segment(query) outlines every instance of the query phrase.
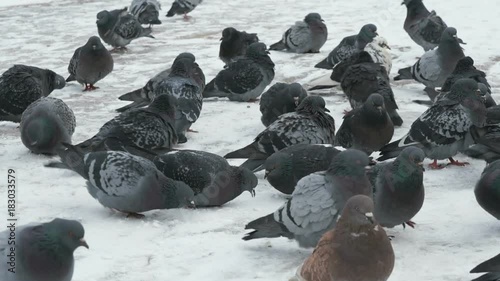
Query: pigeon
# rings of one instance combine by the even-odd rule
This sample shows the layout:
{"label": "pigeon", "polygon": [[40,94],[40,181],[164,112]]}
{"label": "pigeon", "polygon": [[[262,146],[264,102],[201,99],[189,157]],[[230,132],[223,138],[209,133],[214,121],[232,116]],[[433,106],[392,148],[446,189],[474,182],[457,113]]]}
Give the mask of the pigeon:
{"label": "pigeon", "polygon": [[175,0],[172,4],[172,5],[170,9],[166,15],[168,17],[172,17],[175,15],[179,15],[183,14],[184,15],[184,19],[189,19],[189,15],[188,17],[187,14],[194,10],[198,5],[202,3],[202,0]]}
{"label": "pigeon", "polygon": [[264,90],[271,82],[274,78],[275,74],[274,69],[275,64],[272,61],[264,43],[257,42],[250,45],[244,58],[239,59],[235,62],[231,63],[225,68],[219,72],[213,80],[207,84],[203,93],[203,97],[226,97],[233,101],[247,102],[256,100],[261,95]]}
{"label": "pigeon", "polygon": [[270,45],[269,50],[286,50],[297,53],[319,53],[320,48],[325,44],[328,36],[328,31],[324,21],[318,13],[309,13],[304,19],[303,21],[298,21],[285,32],[281,40],[274,44]]}
{"label": "pigeon", "polygon": [[130,13],[136,17],[141,24],[158,25],[162,23],[159,19],[159,12],[161,9],[161,4],[156,0],[133,0],[130,6]]}
{"label": "pigeon", "polygon": [[335,228],[325,233],[319,242],[314,251],[298,269],[295,277],[289,281],[339,281],[343,280],[354,281],[386,281],[391,274],[394,267],[395,255],[389,238],[384,230],[377,222],[378,218],[373,216],[374,204],[370,197],[363,195],[357,195],[352,197],[347,201]]}
{"label": "pigeon", "polygon": [[155,38],[151,35],[152,29],[149,27],[144,29],[137,18],[127,12],[127,7],[110,11],[105,10],[101,11],[97,14],[97,23],[98,33],[104,42],[115,48],[111,51],[117,51],[121,49],[126,50],[126,46],[134,40],[143,37]]}
{"label": "pigeon", "polygon": [[487,124],[482,127],[471,126],[470,132],[475,144],[464,151],[464,153],[470,157],[478,159],[482,159],[489,163],[500,160],[500,107],[499,105],[493,106],[487,109]]}
{"label": "pigeon", "polygon": [[441,92],[449,92],[452,85],[458,80],[464,78],[469,78],[473,79],[479,83],[481,83],[488,88],[488,93],[492,94],[491,93],[491,87],[488,82],[486,78],[486,74],[482,71],[477,69],[474,65],[474,61],[471,57],[467,56],[459,60],[454,70],[451,74],[446,80],[441,88]]}
{"label": "pigeon", "polygon": [[436,94],[434,89],[437,87],[442,87],[446,80],[453,72],[459,60],[465,56],[459,42],[462,40],[457,37],[457,30],[452,27],[447,27],[443,33],[438,48],[426,52],[413,66],[398,70],[399,75],[394,78],[395,81],[406,79],[413,79],[425,85],[425,90],[431,99],[433,101]]}
{"label": "pigeon", "polygon": [[166,176],[171,179],[184,182],[193,190],[195,195],[194,202],[197,207],[207,207],[220,206],[236,198],[245,191],[249,191],[254,197],[255,193],[254,190],[258,182],[257,178],[249,169],[231,166],[227,162],[223,157],[208,152],[191,150],[179,150],[160,155],[154,159],[154,163],[158,169]]}
{"label": "pigeon", "polygon": [[370,95],[363,105],[345,114],[343,118],[343,122],[336,134],[335,141],[335,145],[341,146],[345,148],[352,148],[360,150],[370,155],[372,152],[377,151],[390,142],[394,133],[394,126],[385,108],[383,96],[375,93]]}
{"label": "pigeon", "polygon": [[487,165],[475,187],[474,193],[477,201],[481,207],[491,215],[500,221],[500,194],[497,189],[500,189],[500,160],[497,160]]}
{"label": "pigeon", "polygon": [[260,110],[262,114],[261,119],[263,125],[267,127],[272,123],[277,120],[280,115],[291,112],[294,112],[296,108],[307,96],[307,91],[298,83],[286,84],[288,83],[276,83],[263,93],[260,99]]}
{"label": "pigeon", "polygon": [[346,201],[353,196],[360,194],[372,197],[372,188],[365,171],[369,163],[368,156],[361,151],[350,149],[339,153],[333,158],[329,167],[326,171],[313,173],[299,180],[290,199],[275,212],[255,220],[247,224],[245,229],[254,229],[245,235],[243,240],[249,240],[261,238],[267,238],[284,237],[296,240],[301,248],[315,247],[323,234],[334,227]]}
{"label": "pigeon", "polygon": [[239,31],[232,27],[228,27],[223,30],[222,34],[219,52],[219,58],[227,65],[235,61],[240,58],[245,56],[247,50],[249,45],[260,41],[256,33],[247,33],[244,31]]}
{"label": "pigeon", "polygon": [[283,149],[271,155],[264,163],[265,173],[264,178],[277,190],[285,194],[292,194],[299,180],[313,173],[327,170],[332,160],[340,151],[331,145],[305,144],[298,144]]}
{"label": "pigeon", "polygon": [[391,228],[397,225],[408,225],[413,228],[416,224],[410,220],[420,211],[423,204],[425,195],[423,180],[423,175],[424,169],[422,165],[425,158],[425,154],[419,147],[406,147],[393,162],[385,163],[379,163],[372,167],[368,174],[374,190],[374,194],[375,210],[374,214],[381,226]]}
{"label": "pigeon", "polygon": [[442,34],[447,27],[444,21],[433,11],[429,12],[421,0],[404,0],[401,5],[406,5],[407,9],[407,15],[404,24],[404,29],[415,43],[421,46],[426,52],[433,49],[439,45]]}
{"label": "pigeon", "polygon": [[298,144],[333,144],[335,136],[335,123],[334,118],[327,114],[329,110],[325,108],[325,102],[323,98],[318,96],[307,96],[297,108],[295,112],[283,114],[274,122],[258,135],[253,142],[245,147],[232,152],[225,155],[224,158],[245,158],[249,159],[241,165],[247,168],[253,170],[263,165],[266,159],[275,152],[290,146]]}
{"label": "pigeon", "polygon": [[349,99],[352,108],[357,108],[363,105],[371,94],[376,93],[380,94],[383,97],[386,109],[392,121],[395,126],[400,126],[404,123],[397,111],[398,106],[395,100],[394,94],[390,85],[389,77],[386,70],[382,64],[370,62],[369,63],[367,55],[361,55],[356,63],[346,69],[341,81],[341,88]]}
{"label": "pigeon", "polygon": [[[482,83],[478,83],[478,87],[481,93],[481,94],[485,100],[485,107],[488,108],[492,107],[497,105],[496,101],[494,100],[489,92],[490,90],[486,85]],[[440,99],[445,96],[448,92],[444,92],[442,91],[433,99],[435,100],[413,100],[413,102],[418,104],[423,105],[430,107],[431,105],[435,103],[435,101]]]}
{"label": "pigeon", "polygon": [[103,45],[100,39],[96,36],[90,37],[85,45],[76,49],[70,61],[68,68],[70,75],[66,80],[66,82],[75,81],[85,85],[84,91],[91,91],[97,89],[94,84],[105,77],[112,72],[114,65],[113,59],[110,53]]}
{"label": "pigeon", "polygon": [[500,280],[500,254],[488,260],[483,262],[471,270],[470,273],[486,273],[477,278],[472,280],[473,281],[496,281]]}
{"label": "pigeon", "polygon": [[378,36],[373,39],[373,41],[369,43],[365,46],[364,51],[368,52],[372,58],[373,62],[382,64],[386,70],[387,73],[390,74],[392,67],[392,58],[389,50],[391,50],[386,39],[380,36]]}
{"label": "pigeon", "polygon": [[377,35],[377,27],[372,24],[368,24],[363,26],[357,35],[354,35],[343,38],[341,42],[329,53],[328,57],[319,63],[315,65],[316,68],[331,69],[338,63],[352,55],[354,53],[359,51],[364,50],[365,46],[373,40]]}
{"label": "pigeon", "polygon": [[381,157],[377,159],[380,161],[396,157],[402,149],[408,146],[418,146],[424,151],[427,157],[434,160],[430,167],[434,169],[444,168],[436,163],[438,159],[450,159],[450,165],[463,166],[468,164],[456,161],[452,157],[459,152],[463,151],[473,144],[473,139],[469,130],[473,124],[478,127],[483,127],[486,123],[486,110],[478,87],[478,83],[471,79],[461,79],[452,86],[450,93],[438,101],[424,112],[411,126],[410,130],[404,137],[385,146],[381,150]]}
{"label": "pigeon", "polygon": [[76,124],[75,116],[72,110],[60,99],[49,97],[43,97],[29,105],[22,115],[20,125],[21,140],[26,147],[31,151],[38,154],[56,154],[56,149],[62,148],[61,142],[71,143],[71,138],[75,130]]}
{"label": "pigeon", "polygon": [[0,280],[5,281],[69,281],[72,279],[75,263],[73,254],[75,250],[81,246],[88,249],[89,247],[84,238],[85,230],[79,221],[56,218],[51,221],[43,223],[32,223],[24,225],[16,225],[13,223],[7,226],[8,230],[0,232]]}
{"label": "pigeon", "polygon": [[40,98],[48,96],[54,89],[62,89],[65,85],[65,81],[63,77],[50,70],[32,66],[20,65],[14,65],[6,71],[0,77],[0,121],[20,122],[22,114],[29,105]]}

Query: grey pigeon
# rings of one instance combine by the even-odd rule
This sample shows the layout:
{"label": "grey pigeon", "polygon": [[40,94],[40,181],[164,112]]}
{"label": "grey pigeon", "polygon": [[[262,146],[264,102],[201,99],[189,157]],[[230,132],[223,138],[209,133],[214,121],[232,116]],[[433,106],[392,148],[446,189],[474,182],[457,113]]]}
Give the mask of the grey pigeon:
{"label": "grey pigeon", "polygon": [[50,70],[32,66],[20,65],[15,65],[6,71],[0,77],[0,121],[5,121],[20,122],[22,113],[32,103],[42,97],[46,97],[55,89],[62,89],[65,85],[65,81],[63,77]]}
{"label": "grey pigeon", "polygon": [[353,53],[358,52],[364,50],[365,46],[373,40],[377,35],[377,27],[373,24],[368,24],[363,26],[357,35],[354,35],[343,38],[341,42],[329,53],[328,57],[319,63],[314,66],[317,68],[332,69],[336,64],[352,55]]}
{"label": "grey pigeon", "polygon": [[425,85],[426,86],[425,90],[431,99],[432,101],[434,99],[436,87],[442,87],[446,80],[453,72],[459,60],[465,56],[459,42],[462,40],[457,37],[457,31],[454,27],[449,27],[444,30],[438,48],[426,52],[413,66],[398,70],[399,75],[394,78],[394,80],[413,79]]}
{"label": "grey pigeon", "polygon": [[480,206],[491,215],[500,221],[500,195],[499,191],[500,187],[500,160],[496,160],[485,167],[480,179],[477,183],[474,191],[476,199]]}
{"label": "grey pigeon", "polygon": [[370,197],[362,195],[356,195],[348,200],[335,228],[324,234],[314,251],[298,269],[296,276],[289,281],[338,281],[342,280],[357,281],[387,281],[392,272],[395,261],[395,255],[389,238],[384,230],[377,222],[378,218],[373,216],[374,204]]}
{"label": "grey pigeon", "polygon": [[382,64],[367,61],[367,55],[361,55],[356,63],[347,68],[341,80],[341,88],[349,99],[352,108],[360,107],[368,98],[371,94],[376,93],[380,94],[383,97],[386,109],[392,121],[395,126],[401,126],[403,122],[397,111],[398,107],[390,84],[389,77],[385,68]]}
{"label": "grey pigeon", "polygon": [[268,48],[271,50],[286,50],[297,53],[319,53],[320,48],[325,44],[328,36],[328,31],[324,21],[318,13],[309,13],[304,19],[303,21],[298,21],[285,32],[281,40]]}
{"label": "grey pigeon", "polygon": [[313,173],[327,170],[331,163],[334,156],[341,152],[331,145],[305,144],[298,144],[283,149],[271,155],[264,163],[265,173],[264,178],[277,190],[285,194],[292,194],[299,180]]}
{"label": "grey pigeon", "polygon": [[274,122],[258,135],[252,143],[243,148],[239,149],[224,156],[226,158],[244,158],[249,159],[241,165],[251,170],[255,169],[263,164],[268,157],[277,151],[296,144],[333,144],[335,135],[335,123],[334,118],[327,114],[329,110],[325,108],[325,102],[323,98],[318,96],[307,96],[297,108],[295,112],[283,114]]}
{"label": "grey pigeon", "polygon": [[254,190],[258,182],[257,177],[249,170],[245,168],[230,166],[227,161],[222,157],[208,152],[191,150],[178,150],[161,155],[154,159],[154,163],[159,170],[166,176],[171,179],[184,182],[193,190],[195,195],[194,202],[197,207],[205,207],[220,206],[236,198],[245,191],[249,191],[254,197],[255,193]]}
{"label": "grey pigeon", "polygon": [[404,0],[401,5],[406,5],[407,9],[407,15],[404,24],[404,29],[415,43],[423,47],[424,51],[428,51],[438,46],[443,32],[447,27],[444,21],[433,11],[429,12],[421,0]]}
{"label": "grey pigeon", "polygon": [[21,139],[24,145],[31,151],[35,153],[51,154],[55,154],[57,149],[62,147],[61,143],[71,143],[71,138],[75,130],[76,124],[75,116],[72,110],[60,99],[49,97],[43,97],[28,106],[26,110],[23,112],[20,124]]}
{"label": "grey pigeon", "polygon": [[369,173],[370,180],[374,188],[375,216],[380,225],[391,228],[397,225],[407,225],[414,227],[415,223],[410,220],[420,211],[423,204],[425,196],[423,181],[423,176],[424,168],[422,167],[425,156],[424,152],[420,148],[414,147],[407,147],[401,153],[393,162],[385,163],[379,163],[372,167]]}
{"label": "grey pigeon", "polygon": [[44,223],[33,223],[15,226],[15,223],[11,223],[7,230],[0,233],[0,280],[5,281],[72,281],[75,262],[73,254],[78,247],[82,246],[88,249],[89,247],[84,238],[84,228],[78,221],[55,218],[54,220]]}
{"label": "grey pigeon", "polygon": [[459,60],[454,70],[451,74],[446,80],[441,88],[441,92],[446,92],[450,91],[451,87],[454,83],[460,79],[465,78],[469,78],[473,79],[479,83],[483,84],[488,88],[488,92],[491,93],[491,87],[488,82],[486,78],[486,73],[482,71],[477,69],[474,65],[474,61],[471,57],[467,56]]}
{"label": "grey pigeon", "polygon": [[315,247],[324,233],[335,227],[338,218],[348,199],[355,195],[362,194],[372,197],[372,188],[365,171],[369,163],[368,155],[360,151],[350,149],[338,153],[332,160],[328,170],[311,174],[299,180],[291,198],[275,212],[255,220],[247,224],[245,229],[254,229],[242,239],[249,240],[261,238],[269,238],[284,237],[296,240],[301,247]]}
{"label": "grey pigeon", "polygon": [[490,163],[500,159],[500,106],[496,105],[491,107],[487,109],[487,124],[482,127],[471,126],[470,132],[473,138],[475,144],[463,152],[470,157],[484,160],[488,163]]}
{"label": "grey pigeon", "polygon": [[274,78],[275,74],[274,69],[275,65],[271,59],[264,43],[257,42],[250,45],[244,58],[238,60],[229,64],[227,67],[220,71],[217,75],[211,82],[207,84],[203,93],[203,97],[226,97],[233,101],[240,101],[245,102],[257,99]]}
{"label": "grey pigeon", "polygon": [[394,130],[394,126],[385,108],[383,96],[377,94],[371,94],[362,106],[349,112],[344,115],[342,124],[336,133],[335,144],[347,148],[352,148],[360,150],[370,155],[372,152],[377,151],[390,142],[393,136]]}
{"label": "grey pigeon", "polygon": [[171,9],[167,12],[166,16],[168,17],[172,17],[175,15],[179,15],[183,14],[184,15],[184,19],[189,19],[189,15],[188,17],[187,14],[194,10],[201,2],[202,4],[202,0],[175,0],[172,4]]}
{"label": "grey pigeon", "polygon": [[340,83],[342,80],[348,68],[352,66],[352,65],[364,63],[375,63],[372,56],[366,51],[360,51],[353,54],[344,60],[343,60],[338,63],[333,67],[332,72],[330,76],[331,80],[335,81]]}
{"label": "grey pigeon", "polygon": [[91,91],[97,89],[94,84],[108,75],[113,70],[114,62],[110,53],[103,45],[100,39],[96,36],[90,37],[85,45],[76,49],[70,61],[68,68],[70,75],[65,82],[76,81],[85,86],[84,91]]}
{"label": "grey pigeon", "polygon": [[[486,108],[489,108],[497,105],[496,101],[493,98],[490,93],[490,89],[484,84],[482,83],[478,83],[478,87],[481,93],[481,94],[485,100],[485,104]],[[413,100],[415,103],[427,106],[430,106],[435,103],[435,101],[440,99],[449,93],[441,91],[432,101],[430,100]]]}
{"label": "grey pigeon", "polygon": [[479,277],[472,280],[473,281],[496,281],[500,280],[500,254],[496,256],[486,261],[485,261],[478,265],[469,272],[471,273],[486,273]]}
{"label": "grey pigeon", "polygon": [[307,91],[298,83],[286,84],[288,83],[276,83],[263,93],[260,99],[260,110],[262,114],[261,119],[262,123],[267,127],[272,123],[277,120],[280,115],[295,111],[296,107],[307,97]]}
{"label": "grey pigeon", "polygon": [[136,17],[141,24],[157,25],[163,23],[159,19],[159,12],[161,9],[161,4],[156,0],[133,0],[130,6],[130,13]]}
{"label": "grey pigeon", "polygon": [[256,33],[247,33],[244,31],[239,31],[232,27],[228,27],[223,30],[222,34],[219,52],[219,58],[227,65],[235,61],[240,58],[245,56],[248,46],[255,42],[259,42],[259,38],[258,38]]}
{"label": "grey pigeon", "polygon": [[413,122],[409,131],[404,137],[387,145],[381,149],[381,157],[377,160],[381,161],[396,157],[406,146],[418,146],[424,151],[427,157],[435,161],[429,166],[434,169],[444,167],[437,164],[437,160],[444,159],[449,159],[451,165],[463,166],[468,163],[462,163],[454,160],[452,157],[468,148],[474,141],[471,135],[470,130],[471,126],[483,127],[486,123],[486,110],[482,96],[479,91],[477,82],[471,79],[461,79],[452,86],[451,92],[443,98],[439,100],[422,114],[417,120]]}
{"label": "grey pigeon", "polygon": [[137,18],[127,12],[127,8],[126,8],[109,11],[105,10],[101,11],[97,14],[97,23],[98,33],[104,42],[114,47],[113,51],[121,49],[126,50],[126,46],[134,40],[143,37],[155,38],[151,35],[152,29],[149,27],[144,29]]}

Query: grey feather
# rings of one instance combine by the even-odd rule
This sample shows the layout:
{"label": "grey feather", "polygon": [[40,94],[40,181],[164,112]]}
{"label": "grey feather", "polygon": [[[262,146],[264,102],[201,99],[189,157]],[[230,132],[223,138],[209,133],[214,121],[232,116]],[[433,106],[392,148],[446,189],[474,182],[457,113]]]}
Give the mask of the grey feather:
{"label": "grey feather", "polygon": [[172,4],[172,5],[166,16],[171,17],[175,15],[179,15],[183,14],[185,15],[190,12],[194,10],[201,2],[202,4],[202,0],[175,0]]}
{"label": "grey feather", "polygon": [[259,42],[259,38],[258,38],[256,33],[247,33],[244,31],[239,31],[232,27],[228,27],[222,31],[222,35],[219,52],[219,58],[227,65],[235,61],[240,58],[245,56],[249,45],[256,42]]}
{"label": "grey feather", "polygon": [[161,9],[161,4],[156,0],[133,0],[130,6],[130,13],[136,17],[141,24],[161,24],[161,22],[158,17],[159,17],[159,12]]}
{"label": "grey feather", "polygon": [[276,83],[263,93],[260,99],[260,110],[262,114],[261,119],[262,123],[267,127],[272,123],[277,120],[280,115],[295,111],[296,107],[300,104],[307,95],[307,91],[300,84],[296,83],[289,84],[283,83]]}
{"label": "grey feather", "polygon": [[415,43],[423,47],[424,51],[428,51],[438,46],[443,32],[447,27],[444,21],[437,15],[435,11],[428,11],[424,4],[423,5],[422,0],[407,0],[403,2],[407,8],[407,15],[404,24],[404,29]]}

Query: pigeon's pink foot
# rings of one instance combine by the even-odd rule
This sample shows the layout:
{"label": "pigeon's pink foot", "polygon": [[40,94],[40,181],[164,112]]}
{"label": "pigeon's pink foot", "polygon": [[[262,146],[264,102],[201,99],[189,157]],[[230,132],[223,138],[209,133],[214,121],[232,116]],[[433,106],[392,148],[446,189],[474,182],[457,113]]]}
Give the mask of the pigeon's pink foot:
{"label": "pigeon's pink foot", "polygon": [[252,103],[253,102],[254,103],[259,101],[259,99],[251,99],[246,102]]}
{"label": "pigeon's pink foot", "polygon": [[127,213],[127,216],[125,217],[129,218],[142,219],[146,216],[145,215],[136,213]]}
{"label": "pigeon's pink foot", "polygon": [[93,86],[95,85],[89,84],[84,84],[86,85],[84,91],[83,89],[84,93],[86,91],[92,91],[100,88],[98,87]]}
{"label": "pigeon's pink foot", "polygon": [[429,164],[429,167],[432,169],[436,170],[443,169],[445,166],[437,164],[437,160],[434,160],[433,163]]}
{"label": "pigeon's pink foot", "polygon": [[186,14],[184,14],[183,19],[186,21],[188,21],[192,18]]}
{"label": "pigeon's pink foot", "polygon": [[404,223],[403,224],[404,229],[406,224],[407,225],[411,227],[411,228],[415,228],[416,223],[412,221],[408,221]]}
{"label": "pigeon's pink foot", "polygon": [[470,164],[467,162],[460,162],[456,160],[455,160],[451,157],[449,158],[448,158],[450,162],[448,165],[458,166],[462,167]]}
{"label": "pigeon's pink foot", "polygon": [[198,133],[198,131],[190,129],[188,129],[187,132]]}
{"label": "pigeon's pink foot", "polygon": [[345,109],[343,112],[344,115],[347,114],[353,110],[351,109]]}

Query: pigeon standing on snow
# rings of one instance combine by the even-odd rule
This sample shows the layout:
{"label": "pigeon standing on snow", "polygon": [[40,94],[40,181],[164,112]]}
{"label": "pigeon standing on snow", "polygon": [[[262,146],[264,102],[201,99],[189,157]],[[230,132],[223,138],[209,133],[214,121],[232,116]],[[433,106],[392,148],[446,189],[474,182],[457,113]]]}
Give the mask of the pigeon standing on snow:
{"label": "pigeon standing on snow", "polygon": [[471,270],[470,273],[486,273],[477,278],[472,280],[473,281],[496,281],[500,279],[500,254],[488,260],[483,262]]}
{"label": "pigeon standing on snow", "polygon": [[424,51],[428,51],[438,46],[443,32],[447,27],[443,20],[433,11],[429,12],[421,0],[404,0],[401,5],[406,5],[407,9],[407,15],[404,24],[404,29],[415,43],[423,47]]}
{"label": "pigeon standing on snow", "polygon": [[48,97],[42,97],[27,107],[27,109],[23,112],[20,124],[21,139],[24,145],[34,153],[55,154],[57,149],[61,147],[61,143],[71,143],[71,137],[75,131],[76,121],[73,111],[60,99]]}
{"label": "pigeon standing on snow", "polygon": [[372,58],[373,62],[382,64],[385,68],[387,73],[390,74],[392,67],[392,59],[391,55],[389,51],[391,49],[388,44],[387,40],[383,37],[378,36],[373,39],[373,41],[369,43],[365,46],[364,51],[368,52]]}
{"label": "pigeon standing on snow", "polygon": [[256,33],[247,33],[244,31],[239,31],[232,27],[228,27],[223,30],[222,34],[219,52],[219,58],[227,65],[235,61],[239,58],[245,56],[247,50],[249,45],[253,43],[259,42],[259,38],[258,38]]}
{"label": "pigeon standing on snow", "polygon": [[131,14],[135,16],[141,24],[157,25],[163,23],[159,19],[159,12],[161,9],[161,4],[156,0],[133,0],[130,6],[130,10]]}
{"label": "pigeon standing on snow", "polygon": [[260,99],[260,110],[262,114],[261,119],[262,123],[267,127],[272,123],[277,120],[280,115],[295,111],[296,107],[307,97],[307,91],[298,83],[287,84],[285,83],[277,83],[272,86],[264,93],[262,95]]}
{"label": "pigeon standing on snow", "polygon": [[500,160],[500,107],[498,104],[497,106],[493,106],[487,109],[487,123],[485,126],[481,127],[472,126],[470,130],[472,136],[475,144],[463,152],[470,157],[484,160],[488,163],[498,160]]}
{"label": "pigeon standing on snow", "polygon": [[362,27],[358,34],[346,37],[340,42],[338,46],[334,48],[326,58],[315,66],[317,68],[332,69],[336,64],[352,55],[354,53],[364,50],[367,44],[371,42],[378,35],[376,26],[372,24],[367,24]]}
{"label": "pigeon standing on snow", "polygon": [[269,56],[269,52],[266,49],[266,44],[257,42],[259,43],[254,43],[249,46],[245,57],[240,59],[235,62],[231,63],[221,71],[217,75],[205,88],[203,95],[205,98],[212,97],[227,97],[232,101],[238,101],[243,102],[252,101],[258,98],[275,77],[274,67],[275,65]]}
{"label": "pigeon standing on snow", "polygon": [[227,161],[222,157],[208,152],[189,150],[181,150],[179,151],[174,151],[161,155],[154,159],[154,163],[159,170],[166,176],[171,179],[184,182],[193,190],[195,195],[194,202],[197,207],[203,207],[220,206],[236,198],[245,191],[249,191],[254,196],[255,192],[254,190],[257,185],[258,181],[255,175],[249,170],[245,168],[230,166]]}
{"label": "pigeon standing on snow", "polygon": [[126,50],[126,46],[136,39],[142,37],[155,38],[151,35],[152,29],[150,28],[143,28],[137,18],[127,12],[127,8],[126,8],[109,11],[105,10],[101,11],[96,15],[97,19],[96,23],[98,28],[98,33],[104,42],[115,48],[113,50],[123,49]]}
{"label": "pigeon standing on snow", "polygon": [[[84,238],[85,230],[79,221],[56,218],[54,220],[44,223],[32,223],[15,227],[16,237],[12,237],[12,229],[0,232],[0,280],[5,281],[69,281],[72,279],[75,263],[73,254],[78,247],[82,246],[88,249],[89,247]],[[15,250],[14,272],[9,264],[13,261],[9,256],[13,247]]]}
{"label": "pigeon standing on snow", "polygon": [[76,49],[70,61],[68,68],[70,75],[66,80],[66,82],[75,81],[85,85],[84,91],[91,91],[97,89],[94,84],[108,75],[113,70],[114,62],[110,53],[103,45],[97,36],[90,37],[85,45]]}
{"label": "pigeon standing on snow", "polygon": [[482,174],[480,179],[477,183],[474,191],[476,199],[480,206],[486,211],[494,217],[500,221],[500,159],[487,165]]}
{"label": "pigeon standing on snow", "polygon": [[334,118],[327,114],[329,110],[325,108],[325,102],[323,98],[318,96],[308,96],[304,100],[297,108],[295,112],[284,114],[282,115],[255,138],[254,142],[243,148],[239,149],[224,156],[226,158],[245,158],[249,159],[241,165],[246,168],[253,170],[262,165],[268,157],[277,151],[296,144],[333,144],[335,135],[335,123]]}
{"label": "pigeon standing on snow", "polygon": [[271,155],[264,163],[265,173],[264,178],[277,190],[285,194],[292,194],[299,180],[313,173],[327,170],[332,161],[333,157],[337,155],[340,151],[335,148],[331,145],[305,144],[298,144],[283,149]]}
{"label": "pigeon standing on snow", "polygon": [[383,96],[377,94],[372,94],[361,107],[352,110],[344,115],[342,124],[336,134],[335,144],[347,148],[352,148],[360,150],[370,155],[374,151],[378,151],[385,145],[389,143],[392,138],[394,131],[394,126],[385,108]]}
{"label": "pigeon standing on snow", "polygon": [[358,150],[346,150],[337,154],[333,159],[327,171],[314,173],[299,180],[291,198],[275,212],[248,223],[244,229],[255,229],[246,235],[242,240],[250,240],[260,238],[269,238],[284,237],[296,240],[301,247],[315,247],[324,233],[335,227],[339,215],[345,204],[352,196],[360,194],[372,197],[372,188],[365,171],[369,163],[368,155]]}
{"label": "pigeon standing on snow", "polygon": [[458,61],[454,70],[451,74],[446,80],[441,88],[441,92],[446,92],[450,91],[451,87],[454,83],[460,79],[465,78],[469,78],[473,79],[479,83],[483,84],[488,87],[488,92],[491,93],[491,87],[486,79],[486,75],[484,71],[479,70],[474,67],[474,60],[468,56],[463,58]]}
{"label": "pigeon standing on snow", "polygon": [[305,17],[303,21],[298,21],[284,33],[282,39],[268,48],[271,50],[286,50],[297,53],[319,53],[320,48],[325,44],[328,36],[328,31],[326,25],[322,22],[324,21],[318,13],[310,13]]}
{"label": "pigeon standing on snow", "polygon": [[184,15],[184,19],[189,19],[189,15],[188,17],[187,14],[194,10],[202,1],[203,0],[175,0],[172,4],[172,5],[169,11],[167,12],[166,17],[172,17],[175,15],[179,15],[183,14]]}
{"label": "pigeon standing on snow", "polygon": [[298,269],[296,275],[289,281],[338,281],[342,280],[355,281],[386,281],[391,274],[394,267],[395,255],[389,238],[382,227],[377,222],[378,218],[373,216],[374,204],[370,197],[362,195],[357,195],[348,200],[335,228],[324,234],[314,251]]}
{"label": "pigeon standing on snow", "polygon": [[55,89],[62,89],[65,85],[65,81],[63,77],[48,69],[41,69],[37,67],[22,65],[14,65],[2,74],[0,78],[0,121],[5,121],[20,122],[23,111],[32,103],[42,97],[46,97]]}
{"label": "pigeon standing on snow", "polygon": [[479,91],[477,82],[471,79],[461,79],[452,86],[451,91],[443,98],[439,100],[422,114],[411,126],[410,130],[402,139],[392,142],[381,149],[381,156],[378,160],[380,161],[396,157],[406,146],[418,146],[424,151],[427,157],[435,161],[429,166],[434,169],[443,168],[436,162],[440,159],[449,159],[451,165],[463,166],[468,163],[462,163],[455,160],[452,157],[468,148],[474,141],[470,131],[471,126],[483,127],[486,123],[486,109],[483,102],[482,96]]}

